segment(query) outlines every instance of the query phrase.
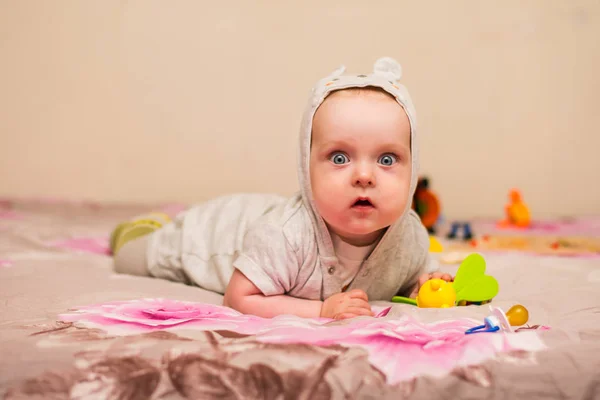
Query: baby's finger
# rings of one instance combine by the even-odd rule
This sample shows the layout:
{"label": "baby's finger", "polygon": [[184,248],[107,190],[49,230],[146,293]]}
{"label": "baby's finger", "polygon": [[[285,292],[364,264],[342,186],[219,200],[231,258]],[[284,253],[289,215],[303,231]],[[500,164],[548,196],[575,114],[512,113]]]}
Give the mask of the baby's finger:
{"label": "baby's finger", "polygon": [[337,320],[341,320],[353,318],[357,316],[357,315],[347,312],[343,312],[345,313],[341,313],[334,315],[333,319]]}
{"label": "baby's finger", "polygon": [[419,289],[419,287],[416,287],[415,285],[415,287],[411,293],[410,292],[409,298],[415,299],[417,297]]}
{"label": "baby's finger", "polygon": [[428,280],[432,278],[432,274],[422,274],[419,278],[419,288],[425,284]]}
{"label": "baby's finger", "polygon": [[357,316],[373,316],[374,314],[370,309],[366,309],[361,307],[349,307],[344,310],[344,313],[349,313],[354,314]]}
{"label": "baby's finger", "polygon": [[371,310],[371,308],[370,304],[366,301],[362,299],[351,299],[349,303],[349,307],[355,307]]}
{"label": "baby's finger", "polygon": [[362,290],[358,289],[354,289],[348,292],[347,292],[350,297],[354,299],[359,298],[357,299],[362,299],[366,301],[368,301],[368,297],[366,293]]}
{"label": "baby's finger", "polygon": [[448,282],[452,281],[453,279],[451,275],[447,273],[444,273],[440,271],[436,271],[431,274],[431,279],[441,279]]}
{"label": "baby's finger", "polygon": [[441,271],[437,271],[432,274],[432,279],[441,279],[448,282],[452,281],[453,279],[451,275],[447,273],[439,272]]}

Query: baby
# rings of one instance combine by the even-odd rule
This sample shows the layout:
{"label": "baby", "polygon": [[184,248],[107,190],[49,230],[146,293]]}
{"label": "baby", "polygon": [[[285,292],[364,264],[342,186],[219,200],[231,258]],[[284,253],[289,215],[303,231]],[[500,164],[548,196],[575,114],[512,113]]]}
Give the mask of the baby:
{"label": "baby", "polygon": [[417,181],[418,147],[415,112],[407,90],[399,83],[401,68],[393,59],[383,58],[376,61],[373,73],[366,75],[346,75],[342,67],[317,83],[311,94],[301,126],[298,164],[300,192],[288,199],[276,195],[242,194],[223,196],[188,209],[171,221],[165,215],[153,214],[119,225],[110,237],[117,272],[152,276],[195,285],[224,295],[224,304],[241,312],[266,317],[289,314],[305,317],[347,318],[372,315],[369,300],[389,300],[395,295],[414,297],[422,284],[433,277],[451,281],[451,275],[431,271],[428,254],[429,240],[427,231],[410,205]]}

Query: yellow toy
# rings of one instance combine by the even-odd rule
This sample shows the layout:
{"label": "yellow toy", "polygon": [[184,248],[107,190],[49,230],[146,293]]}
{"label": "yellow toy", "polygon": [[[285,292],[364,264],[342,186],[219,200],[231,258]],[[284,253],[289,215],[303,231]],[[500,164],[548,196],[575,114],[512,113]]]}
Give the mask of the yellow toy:
{"label": "yellow toy", "polygon": [[443,252],[443,247],[442,245],[436,237],[430,235],[429,237],[430,241],[430,245],[429,250],[430,253],[439,253]]}
{"label": "yellow toy", "polygon": [[531,221],[529,209],[522,199],[521,193],[516,189],[512,189],[509,193],[510,203],[505,206],[506,220],[499,223],[499,227],[508,227],[512,226],[522,228],[529,227]]}
{"label": "yellow toy", "polygon": [[451,282],[447,282],[441,279],[431,279],[421,286],[416,299],[417,306],[423,308],[444,308],[453,307],[456,302],[456,292]]}

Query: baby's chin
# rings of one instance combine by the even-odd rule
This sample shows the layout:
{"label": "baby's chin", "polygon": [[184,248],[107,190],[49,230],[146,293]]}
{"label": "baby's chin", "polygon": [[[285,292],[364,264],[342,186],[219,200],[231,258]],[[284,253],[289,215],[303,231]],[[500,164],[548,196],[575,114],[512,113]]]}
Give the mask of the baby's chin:
{"label": "baby's chin", "polygon": [[363,246],[368,245],[379,239],[385,231],[386,227],[381,228],[372,229],[334,229],[334,233],[341,237],[345,242],[355,245],[359,246]]}

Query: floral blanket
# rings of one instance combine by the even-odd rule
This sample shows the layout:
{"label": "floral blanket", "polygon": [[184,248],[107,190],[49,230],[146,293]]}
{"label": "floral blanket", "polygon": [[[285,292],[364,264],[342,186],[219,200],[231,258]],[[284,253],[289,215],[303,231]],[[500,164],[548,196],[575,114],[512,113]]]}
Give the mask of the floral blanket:
{"label": "floral blanket", "polygon": [[[270,319],[244,315],[221,305],[221,296],[197,288],[157,279],[115,275],[107,251],[107,236],[114,224],[140,212],[160,209],[173,214],[181,208],[176,205],[113,205],[47,200],[31,201],[0,201],[0,399],[53,398],[178,399],[182,398],[281,399],[293,398],[320,399],[372,398],[415,399],[446,398],[594,398],[600,397],[600,267],[596,258],[542,256],[523,253],[485,254],[489,271],[500,283],[500,293],[491,305],[505,310],[517,303],[525,305],[530,313],[529,324],[515,331],[465,335],[465,330],[481,324],[491,311],[489,306],[472,306],[447,309],[421,309],[408,305],[383,302],[373,304],[378,314],[372,318],[337,321],[286,316]],[[443,265],[448,272],[456,272],[456,265]]]}

